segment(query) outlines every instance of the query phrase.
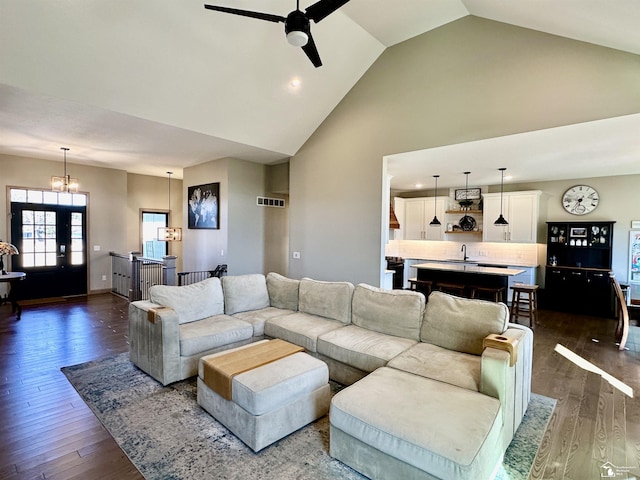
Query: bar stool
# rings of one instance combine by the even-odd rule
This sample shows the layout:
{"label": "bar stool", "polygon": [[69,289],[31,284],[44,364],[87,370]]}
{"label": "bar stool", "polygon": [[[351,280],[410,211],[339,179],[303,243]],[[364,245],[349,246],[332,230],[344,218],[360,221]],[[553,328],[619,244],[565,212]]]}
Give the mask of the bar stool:
{"label": "bar stool", "polygon": [[410,287],[409,289],[413,291],[418,291],[422,293],[428,297],[432,290],[433,285],[433,281],[423,280],[419,280],[416,278],[411,278],[407,281],[409,281]]}
{"label": "bar stool", "polygon": [[514,284],[512,288],[513,293],[512,298],[512,302],[510,310],[510,322],[515,323],[518,317],[529,318],[530,328],[533,329],[536,322],[537,314],[537,295],[538,285],[522,284]]}
{"label": "bar stool", "polygon": [[455,295],[462,297],[465,297],[466,286],[462,284],[450,283],[440,282],[436,282],[436,289],[439,291]]}
{"label": "bar stool", "polygon": [[490,287],[474,285],[470,287],[470,298],[486,298],[493,299],[494,302],[502,302],[504,293],[504,287]]}

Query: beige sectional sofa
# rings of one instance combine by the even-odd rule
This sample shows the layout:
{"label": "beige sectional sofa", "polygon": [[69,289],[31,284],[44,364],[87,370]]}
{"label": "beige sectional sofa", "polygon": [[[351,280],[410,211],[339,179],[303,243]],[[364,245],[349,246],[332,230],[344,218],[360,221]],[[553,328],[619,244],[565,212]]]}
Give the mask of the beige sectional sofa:
{"label": "beige sectional sofa", "polygon": [[[149,301],[130,303],[130,355],[133,363],[165,385],[197,374],[199,357],[266,338],[279,338],[304,347],[308,353],[328,363],[330,379],[347,386],[332,398],[330,417],[331,427],[330,454],[371,478],[430,478],[463,479],[492,478],[527,408],[530,395],[532,351],[532,331],[526,327],[508,323],[508,310],[504,304],[458,298],[438,292],[431,293],[428,303],[421,293],[397,290],[389,291],[362,284],[355,286],[347,282],[324,282],[310,279],[293,280],[274,273],[213,278],[185,287],[152,286]],[[484,340],[490,334],[494,342],[485,349]]]}

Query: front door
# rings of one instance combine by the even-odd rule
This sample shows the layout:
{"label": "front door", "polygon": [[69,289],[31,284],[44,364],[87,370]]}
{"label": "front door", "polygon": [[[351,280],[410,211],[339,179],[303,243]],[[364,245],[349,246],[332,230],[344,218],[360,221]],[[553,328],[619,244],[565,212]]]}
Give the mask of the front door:
{"label": "front door", "polygon": [[24,285],[21,286],[21,298],[26,299],[47,298],[86,294],[87,290],[86,221],[86,206],[66,205],[54,205],[11,202],[11,221],[12,243],[17,246],[20,254],[12,258],[13,270],[27,273]]}

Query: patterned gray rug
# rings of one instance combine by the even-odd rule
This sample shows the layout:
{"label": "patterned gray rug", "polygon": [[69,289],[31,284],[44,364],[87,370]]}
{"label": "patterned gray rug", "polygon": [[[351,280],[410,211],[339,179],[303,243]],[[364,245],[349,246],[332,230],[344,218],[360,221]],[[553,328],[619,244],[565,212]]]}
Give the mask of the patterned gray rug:
{"label": "patterned gray rug", "polygon": [[[111,357],[61,369],[64,374],[146,479],[178,480],[219,479],[275,479],[279,480],[300,479],[364,479],[361,475],[328,455],[329,437],[329,424],[327,416],[255,454],[223,426],[201,409],[196,401],[196,387],[194,378],[164,387],[135,367],[125,353]],[[556,401],[549,398],[534,394],[524,420],[506,454],[503,467],[496,478],[507,480],[526,480]]]}

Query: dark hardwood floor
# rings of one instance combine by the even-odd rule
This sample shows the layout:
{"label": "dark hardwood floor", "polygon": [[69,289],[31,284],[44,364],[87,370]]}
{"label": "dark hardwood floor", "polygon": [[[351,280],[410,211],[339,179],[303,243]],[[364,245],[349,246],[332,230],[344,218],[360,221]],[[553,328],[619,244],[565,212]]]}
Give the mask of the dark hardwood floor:
{"label": "dark hardwood floor", "polygon": [[[20,321],[16,320],[9,305],[0,306],[0,479],[141,479],[141,476],[60,372],[61,367],[127,351],[127,302],[108,293],[58,304],[25,307]],[[627,351],[619,352],[613,342],[614,320],[541,311],[535,331],[533,392],[559,399],[531,474],[531,479],[560,479],[585,480],[602,478],[602,466],[608,462],[614,467],[615,478],[640,478],[640,402],[621,393],[598,375],[576,366],[554,351],[555,344],[561,344],[630,386],[637,393],[640,389],[640,335],[638,326],[632,328]]]}

